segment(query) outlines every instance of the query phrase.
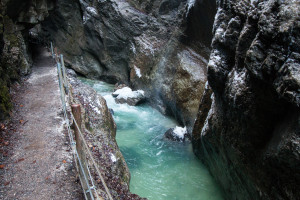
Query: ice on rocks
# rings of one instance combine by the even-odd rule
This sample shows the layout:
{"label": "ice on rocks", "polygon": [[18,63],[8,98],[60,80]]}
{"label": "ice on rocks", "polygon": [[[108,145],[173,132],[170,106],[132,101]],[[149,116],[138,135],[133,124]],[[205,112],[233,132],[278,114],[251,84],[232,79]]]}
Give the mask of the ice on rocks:
{"label": "ice on rocks", "polygon": [[212,52],[209,60],[208,66],[213,67],[220,65],[222,63],[222,59],[217,50],[216,50]]}

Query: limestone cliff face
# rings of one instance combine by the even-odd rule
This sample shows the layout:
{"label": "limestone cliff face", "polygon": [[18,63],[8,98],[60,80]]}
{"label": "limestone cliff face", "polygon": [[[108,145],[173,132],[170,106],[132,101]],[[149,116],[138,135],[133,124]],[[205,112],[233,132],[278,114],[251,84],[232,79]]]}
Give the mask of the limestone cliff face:
{"label": "limestone cliff face", "polygon": [[44,18],[48,16],[48,11],[52,9],[54,4],[51,0],[36,1],[1,0],[0,5],[0,120],[6,118],[11,108],[9,93],[9,88],[12,82],[19,79],[20,75],[24,75],[29,73],[31,65],[32,64],[30,50],[28,47],[28,42],[29,29],[36,24],[40,23]]}
{"label": "limestone cliff face", "polygon": [[[191,35],[192,30],[185,34],[187,24],[191,26],[196,24],[199,16],[196,12],[192,15],[193,9],[199,7],[210,7],[214,14],[214,5],[208,1],[197,1],[194,6],[193,1],[179,0],[154,0],[142,1],[132,0],[126,1],[116,0],[94,1],[85,0],[79,1],[64,0],[57,2],[56,8],[42,25],[42,37],[47,37],[54,41],[59,50],[66,56],[66,60],[74,70],[88,77],[113,82],[122,82],[128,84],[136,89],[144,89],[150,102],[163,112],[175,116],[182,125],[186,125],[191,128],[194,122],[206,79],[206,67],[208,55],[207,51],[187,43],[189,37],[193,37],[193,41],[201,43],[200,39]],[[205,21],[212,26],[213,17],[209,16]],[[207,48],[203,42],[202,47]],[[202,34],[211,30],[207,29]]]}
{"label": "limestone cliff face", "polygon": [[227,199],[299,199],[300,176],[299,172],[300,162],[300,134],[299,130],[300,124],[300,33],[300,2],[295,0],[283,1],[272,0],[254,1],[231,0],[233,1],[220,1],[213,29],[214,37],[212,43],[212,50],[208,66],[208,80],[213,92],[211,96],[208,88],[202,100],[193,133],[194,151],[207,165],[214,176],[224,189]]}

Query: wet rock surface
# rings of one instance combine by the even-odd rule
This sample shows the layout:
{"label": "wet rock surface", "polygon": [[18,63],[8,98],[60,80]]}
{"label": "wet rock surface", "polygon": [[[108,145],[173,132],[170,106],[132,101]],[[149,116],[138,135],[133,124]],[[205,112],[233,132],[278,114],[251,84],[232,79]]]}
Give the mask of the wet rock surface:
{"label": "wet rock surface", "polygon": [[[75,71],[90,78],[101,79],[111,83],[122,82],[136,90],[141,89],[145,91],[145,95],[151,104],[158,108],[161,112],[175,116],[181,124],[186,125],[190,131],[194,122],[206,79],[206,67],[208,55],[207,46],[209,38],[200,48],[191,48],[192,45],[181,41],[185,34],[187,13],[193,8],[193,4],[185,0],[168,0],[162,1],[158,0],[138,1],[134,0],[126,1],[117,0],[97,1],[91,2],[87,0],[76,2],[69,0],[57,1],[56,8],[42,24],[41,38],[46,38],[53,41],[60,51],[65,55],[66,60]],[[209,7],[211,11],[215,12],[214,6],[206,0],[204,1],[196,1],[195,8],[204,8]],[[189,25],[197,24],[198,14],[189,17]],[[212,26],[213,18],[209,17],[206,22]],[[195,43],[200,44],[200,38],[194,38]],[[187,34],[184,40],[188,41],[191,35]]]}
{"label": "wet rock surface", "polygon": [[9,89],[12,83],[20,79],[21,76],[29,74],[31,70],[32,63],[31,50],[28,44],[28,40],[29,36],[28,32],[31,27],[43,20],[49,15],[48,11],[53,9],[53,2],[49,0],[36,2],[30,1],[30,2],[11,0],[4,0],[0,2],[0,120],[7,118],[12,107],[10,100]]}
{"label": "wet rock surface", "polygon": [[299,71],[300,39],[299,34],[300,28],[299,24],[300,8],[299,1],[277,1],[273,0],[259,1],[219,1],[219,6],[214,25],[213,33],[212,50],[208,66],[208,81],[213,93],[210,97],[209,93],[203,96],[193,134],[194,151],[201,158],[224,189],[227,199],[297,199],[299,195],[300,175],[299,177],[300,155],[299,146],[300,142],[299,127],[300,112],[299,107]]}
{"label": "wet rock surface", "polygon": [[[95,90],[79,81],[72,70],[68,71],[70,83],[72,87],[71,92],[72,94],[71,103],[78,103],[81,105],[82,117],[83,120],[82,125],[82,131],[83,129],[85,139],[90,147],[95,160],[114,199],[145,199],[129,192],[130,173],[122,154],[120,151],[115,139],[116,133],[116,125],[112,117],[111,111],[107,107],[105,99],[101,96],[97,94]],[[96,185],[104,191],[104,189],[100,181]],[[100,193],[104,198],[108,198],[105,193]]]}

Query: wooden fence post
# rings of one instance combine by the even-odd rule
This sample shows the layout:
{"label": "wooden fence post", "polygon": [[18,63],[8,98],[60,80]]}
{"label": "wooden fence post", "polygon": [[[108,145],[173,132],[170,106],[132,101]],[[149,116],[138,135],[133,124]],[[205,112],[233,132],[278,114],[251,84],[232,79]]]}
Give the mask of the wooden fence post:
{"label": "wooden fence post", "polygon": [[75,131],[75,138],[76,140],[79,139],[79,134],[80,134],[78,129],[79,127],[80,129],[81,125],[81,111],[80,104],[73,104],[71,107],[73,115],[78,125],[78,128],[75,124],[74,133]]}

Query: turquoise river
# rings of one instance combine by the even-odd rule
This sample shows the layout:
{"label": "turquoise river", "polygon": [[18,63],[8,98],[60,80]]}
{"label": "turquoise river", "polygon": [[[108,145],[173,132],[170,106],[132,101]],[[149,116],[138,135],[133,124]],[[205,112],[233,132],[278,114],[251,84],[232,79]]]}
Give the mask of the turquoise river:
{"label": "turquoise river", "polygon": [[193,154],[191,143],[182,143],[169,141],[163,137],[165,131],[178,125],[174,120],[163,115],[159,112],[148,105],[130,106],[126,104],[116,104],[112,95],[113,89],[113,85],[98,81],[81,78],[82,81],[92,87],[106,99],[108,107],[114,110],[114,116],[117,126],[117,142],[122,152],[129,167],[131,175],[130,191],[150,200],[223,200],[221,191],[205,167]]}

